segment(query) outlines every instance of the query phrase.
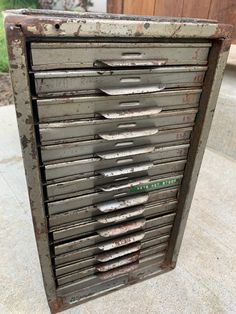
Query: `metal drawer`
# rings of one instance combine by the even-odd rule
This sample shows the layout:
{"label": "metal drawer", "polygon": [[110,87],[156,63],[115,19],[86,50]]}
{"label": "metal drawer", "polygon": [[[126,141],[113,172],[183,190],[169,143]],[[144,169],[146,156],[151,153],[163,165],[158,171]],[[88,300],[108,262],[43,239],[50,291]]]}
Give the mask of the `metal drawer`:
{"label": "metal drawer", "polygon": [[[134,198],[128,197],[127,207],[125,202],[123,202],[123,208],[120,203],[120,210],[127,210],[129,205],[135,207],[140,206],[144,206],[151,211],[149,208],[153,207],[153,203],[149,203],[154,201],[155,206],[158,207],[158,212],[161,212],[163,208],[162,204],[171,199],[176,199],[178,190],[178,188],[176,187],[166,189],[162,189],[156,192],[157,195],[155,197],[153,192],[150,192],[149,195],[143,195]],[[49,216],[49,227],[53,227],[61,225],[64,225],[81,220],[90,220],[96,216],[101,215],[101,211],[95,206],[89,206],[91,207],[86,207],[68,211],[63,213],[55,214]],[[67,246],[67,250],[76,250],[76,241],[71,246]],[[65,252],[62,245],[60,249],[62,253]],[[159,208],[156,202],[161,203]],[[60,253],[55,249],[56,253]],[[113,213],[109,214],[112,215]]]}
{"label": "metal drawer", "polygon": [[[67,273],[58,277],[57,276],[57,280],[58,286],[61,286],[67,284],[67,283],[76,281],[83,278],[98,274],[97,269],[96,258],[94,258],[83,262],[83,268],[80,269],[71,273]],[[152,254],[152,255],[165,251],[168,245],[167,241],[166,243],[162,243],[152,247],[153,248],[144,248],[139,251],[141,252],[133,252],[134,260],[136,256],[141,259]],[[119,258],[115,261],[104,263],[103,268],[107,268],[108,269],[115,264],[123,264],[123,265],[129,262],[130,256],[132,256],[132,252],[130,255]]]}
{"label": "metal drawer", "polygon": [[[50,226],[49,231],[53,233],[53,238],[56,242],[61,239],[70,237],[76,233],[82,236],[96,232],[101,235],[99,232],[100,229],[106,228],[118,223],[123,223],[128,221],[132,223],[132,220],[138,218],[143,217],[148,218],[164,214],[170,212],[174,211],[176,209],[177,201],[175,200],[171,200],[164,202],[155,202],[144,205],[136,206],[122,210],[106,214],[98,215],[93,218],[85,220],[73,221],[70,224],[51,227]],[[147,227],[147,225],[144,226]]]}
{"label": "metal drawer", "polygon": [[[163,216],[158,217],[146,220],[145,230],[134,231],[126,235],[113,236],[112,238],[107,239],[100,235],[99,233],[91,235],[83,239],[88,242],[90,238],[94,238],[93,239],[95,246],[88,246],[86,249],[86,253],[82,254],[86,257],[79,256],[79,252],[84,251],[82,250],[75,251],[73,252],[55,257],[55,264],[57,268],[57,275],[61,275],[77,269],[82,268],[88,266],[87,262],[93,255],[99,261],[103,261],[102,256],[104,259],[106,255],[115,251],[113,250],[119,248],[122,250],[126,249],[128,245],[134,243],[138,244],[151,239],[156,239],[151,235],[155,234],[156,238],[164,235],[169,234],[170,228],[173,222],[176,213],[170,213]],[[65,264],[69,264],[69,266],[62,267]],[[122,240],[126,239],[127,244]],[[113,258],[116,258],[116,255],[113,255]],[[98,252],[95,256],[94,252]],[[131,243],[128,243],[130,239]],[[141,237],[138,236],[140,233]],[[127,250],[125,253],[128,254]],[[91,261],[93,263],[95,262]]]}
{"label": "metal drawer", "polygon": [[[96,267],[94,266],[86,266],[88,267],[82,269],[78,271],[74,271],[74,272],[57,277],[57,280],[58,286],[61,286],[73,281],[76,281],[83,278],[96,274]],[[140,258],[144,257],[148,256],[146,255],[156,254],[163,251],[167,248],[168,244],[169,243],[162,243],[150,249],[150,248],[145,250],[145,249],[140,252]]]}
{"label": "metal drawer", "polygon": [[63,98],[41,99],[36,99],[39,122],[47,122],[83,118],[93,118],[100,112],[122,111],[126,109],[143,109],[152,107],[161,108],[164,112],[165,110],[184,109],[198,107],[199,100],[201,93],[201,89],[174,90],[164,91],[156,93],[122,96],[93,96],[71,97]]}
{"label": "metal drawer", "polygon": [[207,67],[203,66],[181,66],[177,67],[170,67],[143,69],[123,70],[80,70],[52,71],[38,72],[34,73],[36,94],[40,96],[51,96],[87,93],[106,93],[110,95],[116,95],[151,92],[162,90],[165,88],[188,87],[198,87],[202,85]]}
{"label": "metal drawer", "polygon": [[132,233],[132,234],[120,237],[104,242],[104,239],[100,238],[100,243],[97,239],[97,235],[92,235],[88,237],[84,238],[77,239],[71,240],[65,243],[54,243],[55,252],[57,260],[57,263],[63,262],[64,257],[70,256],[74,253],[81,252],[81,258],[88,256],[95,253],[102,253],[104,245],[108,244],[111,250],[120,248],[124,246],[127,246],[134,243],[145,241],[166,235],[170,235],[169,234],[172,228],[172,224],[168,224],[157,228],[153,228],[149,230],[146,229],[145,232],[140,231]]}
{"label": "metal drawer", "polygon": [[149,255],[146,257],[140,259],[139,263],[132,263],[125,267],[121,267],[117,268],[117,272],[116,273],[113,269],[111,272],[107,273],[106,272],[106,276],[90,276],[78,281],[73,282],[71,283],[57,288],[58,293],[66,294],[81,288],[82,294],[84,288],[89,287],[91,292],[92,289],[93,291],[93,286],[95,286],[100,283],[104,285],[107,282],[104,279],[110,280],[115,277],[118,277],[118,281],[119,280],[123,277],[119,277],[123,274],[126,274],[134,270],[141,270],[147,266],[154,264],[156,268],[161,265],[164,261],[165,257],[165,252],[166,251],[151,255]]}
{"label": "metal drawer", "polygon": [[[47,204],[50,216],[52,215],[71,210],[94,205],[96,207],[102,211],[106,211],[104,207],[108,206],[108,209],[115,207],[120,208],[119,200],[123,197],[129,196],[138,193],[142,193],[147,191],[152,190],[162,189],[166,187],[175,186],[179,185],[181,183],[182,175],[179,174],[171,176],[170,175],[160,179],[150,178],[149,182],[142,183],[132,186],[132,184],[128,185],[124,187],[121,185],[122,188],[120,190],[116,190],[104,192],[99,192],[91,193],[80,196],[52,202],[50,202]],[[98,203],[102,202],[106,202],[107,201],[111,201],[103,206]],[[158,193],[156,192],[156,196],[158,197]],[[135,196],[132,198],[137,199]],[[130,205],[125,207],[132,206]]]}
{"label": "metal drawer", "polygon": [[[182,159],[186,159],[188,150],[189,144],[184,144],[157,149],[152,153],[147,154],[135,155],[121,159],[101,160],[97,158],[85,160],[63,163],[49,165],[45,166],[45,175],[47,180],[47,196],[49,200],[52,199],[63,198],[65,194],[71,195],[81,190],[94,188],[94,187],[114,181],[121,180],[117,176],[113,178],[109,176],[109,169],[116,171],[114,175],[119,171],[119,176],[122,176],[126,179],[137,178],[137,176],[144,176],[149,174],[154,174],[163,173],[165,166],[169,167],[166,172],[177,171],[175,167],[173,169],[174,162]],[[59,183],[55,183],[56,179],[68,176],[68,174],[71,174],[68,181],[63,181],[61,179]],[[151,170],[152,164],[155,169]],[[180,164],[182,162],[177,162],[176,165]],[[141,163],[143,163],[143,168],[141,167]],[[83,180],[87,177],[87,181]],[[165,163],[163,166],[160,164]]]}
{"label": "metal drawer", "polygon": [[[57,160],[59,159],[76,157],[77,160],[79,157],[84,158],[94,157],[94,155],[99,153],[104,152],[114,151],[120,149],[132,149],[135,147],[146,145],[150,145],[168,142],[172,142],[181,143],[189,138],[192,130],[192,126],[187,128],[171,129],[157,131],[152,129],[147,132],[145,130],[140,132],[140,137],[133,138],[129,139],[111,140],[99,139],[86,141],[82,141],[78,142],[77,139],[75,142],[58,144],[45,146],[41,146],[41,153],[43,161],[50,160]],[[154,131],[155,134],[151,135]]]}
{"label": "metal drawer", "polygon": [[[47,181],[53,180],[64,177],[72,176],[79,177],[90,177],[95,175],[101,175],[106,177],[111,176],[109,173],[109,169],[114,172],[113,176],[125,174],[135,172],[135,165],[144,162],[151,162],[154,164],[172,160],[178,157],[183,158],[187,155],[188,151],[189,144],[179,144],[181,145],[176,145],[159,148],[155,148],[155,146],[146,146],[148,147],[134,149],[130,151],[125,151],[125,153],[131,154],[120,158],[109,159],[109,157],[115,155],[119,156],[120,152],[114,153],[101,154],[100,157],[70,161],[62,160],[63,161],[58,163],[52,164],[45,164],[45,175]],[[133,168],[129,171],[122,171],[123,167],[128,167],[128,166]],[[134,155],[136,152],[141,154]]]}
{"label": "metal drawer", "polygon": [[[81,226],[80,224],[74,225],[69,226],[59,230],[52,232],[53,240],[56,242],[67,240],[75,238],[79,233],[82,237],[88,236],[92,233],[96,232],[99,241],[99,237],[108,238],[116,236],[120,236],[124,234],[134,232],[143,229],[154,227],[160,224],[168,224],[173,221],[175,214],[174,214],[169,214],[155,218],[146,221],[143,217],[139,218],[129,221],[124,222],[119,225],[113,225],[112,227],[108,227],[104,226],[104,229],[100,229],[96,230],[93,229],[93,224]],[[114,230],[116,230],[116,234],[115,235]],[[125,231],[126,229],[127,227],[127,231]],[[81,235],[80,233],[81,230]]]}
{"label": "metal drawer", "polygon": [[136,65],[148,66],[153,65],[198,64],[203,65],[207,63],[207,57],[211,43],[129,43],[131,42],[121,43],[91,42],[87,43],[81,42],[77,43],[73,42],[47,43],[42,43],[32,42],[31,47],[32,68],[35,70],[41,70],[71,68],[83,68],[97,66],[109,66],[109,63],[97,62],[95,61],[101,60],[110,61],[110,66],[134,65],[136,60]]}
{"label": "metal drawer", "polygon": [[[150,237],[151,231],[147,230],[146,231],[147,234],[138,242],[130,244],[125,247],[119,247],[115,249],[111,250],[113,257],[115,256],[119,257],[132,252],[141,248],[145,249],[149,247],[167,242],[170,236],[169,231],[171,225],[167,225],[163,227],[154,228],[149,230],[159,230],[159,234],[156,234],[156,237]],[[60,275],[60,271],[59,268],[63,265],[70,263],[74,263],[79,260],[88,260],[94,257],[100,261],[105,261],[110,259],[106,256],[106,252],[101,251],[97,245],[94,245],[77,250],[64,254],[58,255],[54,257],[54,263],[58,270],[58,275]],[[109,250],[107,253],[110,254]]]}
{"label": "metal drawer", "polygon": [[122,139],[138,137],[140,136],[140,130],[144,129],[153,128],[153,134],[157,133],[159,127],[168,126],[174,127],[175,125],[183,127],[186,125],[193,125],[197,111],[197,109],[175,110],[161,112],[160,108],[151,107],[153,108],[140,109],[109,112],[100,112],[101,119],[82,120],[67,122],[57,122],[44,124],[40,124],[39,127],[41,143],[44,145],[48,142],[52,143],[58,140],[79,138],[81,140],[89,140],[97,138],[101,138],[109,141],[110,140]]}

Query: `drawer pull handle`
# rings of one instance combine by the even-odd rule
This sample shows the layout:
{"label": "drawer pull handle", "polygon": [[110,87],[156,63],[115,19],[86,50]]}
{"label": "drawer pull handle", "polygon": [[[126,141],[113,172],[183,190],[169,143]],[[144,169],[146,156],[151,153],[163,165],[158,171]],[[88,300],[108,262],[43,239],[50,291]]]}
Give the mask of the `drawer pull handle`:
{"label": "drawer pull handle", "polygon": [[99,133],[98,136],[105,140],[110,141],[118,140],[122,139],[133,138],[141,137],[154,135],[158,133],[158,129],[156,128],[150,128],[148,129],[143,129],[135,131],[125,131],[117,133],[118,132],[103,133]]}
{"label": "drawer pull handle", "polygon": [[140,205],[141,206],[138,206],[126,209],[116,212],[108,214],[104,214],[100,216],[96,217],[97,222],[104,224],[121,222],[131,218],[139,216],[143,214],[145,209],[144,206]]}
{"label": "drawer pull handle", "polygon": [[124,256],[115,261],[111,261],[104,263],[100,263],[95,266],[96,270],[100,272],[106,272],[117,268],[122,266],[130,264],[139,260],[140,252],[135,252],[133,253],[129,254],[131,255]]}
{"label": "drawer pull handle", "polygon": [[142,171],[146,171],[154,167],[154,164],[151,162],[148,162],[144,163],[127,167],[122,167],[105,170],[99,171],[99,173],[105,177],[111,177],[116,176],[133,173]]}
{"label": "drawer pull handle", "polygon": [[144,184],[150,182],[150,178],[144,178],[146,179],[141,179],[131,182],[129,182],[125,184],[120,185],[114,184],[109,185],[100,187],[98,188],[102,191],[109,192],[116,191],[121,189],[130,188],[134,187],[140,184]]}
{"label": "drawer pull handle", "polygon": [[165,85],[161,84],[158,85],[133,87],[125,87],[109,88],[105,88],[99,89],[103,92],[108,95],[114,96],[117,95],[127,95],[136,94],[153,93],[162,91],[165,89]]}
{"label": "drawer pull handle", "polygon": [[153,152],[155,150],[155,146],[147,146],[149,147],[145,147],[134,149],[116,151],[108,153],[104,152],[98,153],[96,153],[97,156],[103,159],[108,160],[113,159],[126,157],[138,155],[142,154],[149,153]]}
{"label": "drawer pull handle", "polygon": [[111,270],[107,272],[99,273],[99,275],[98,275],[100,279],[105,280],[111,279],[125,274],[138,269],[139,263],[139,261],[134,262],[134,263],[119,267],[113,270]]}
{"label": "drawer pull handle", "polygon": [[113,249],[118,248],[129,245],[130,244],[141,241],[144,238],[145,234],[145,233],[142,229],[141,231],[127,235],[124,236],[119,238],[114,239],[104,242],[98,244],[97,246],[100,250],[104,251],[108,251]]}
{"label": "drawer pull handle", "polygon": [[148,201],[149,195],[147,194],[143,194],[141,195],[137,195],[133,197],[127,197],[120,200],[114,200],[101,203],[95,205],[98,210],[104,213],[107,213],[122,209],[130,207],[144,204]]}
{"label": "drawer pull handle", "polygon": [[94,62],[94,66],[97,67],[120,67],[147,66],[162,66],[166,64],[167,63],[167,59],[134,59],[130,58],[129,60],[128,58],[124,60],[97,60]]}
{"label": "drawer pull handle", "polygon": [[102,116],[107,119],[115,119],[132,118],[150,116],[155,116],[159,114],[162,110],[161,108],[148,108],[146,109],[133,110],[129,109],[120,111],[112,112],[104,112],[98,113]]}
{"label": "drawer pull handle", "polygon": [[100,253],[100,254],[96,256],[96,260],[100,262],[106,262],[114,259],[120,257],[125,256],[125,255],[139,251],[141,248],[141,243],[139,242],[121,248],[115,249],[111,251]]}
{"label": "drawer pull handle", "polygon": [[132,231],[136,231],[139,229],[140,229],[144,228],[146,221],[145,219],[137,219],[139,220],[129,222],[125,222],[121,224],[110,227],[105,228],[103,229],[97,230],[97,232],[101,237],[110,238],[108,237],[113,237],[121,235],[123,235]]}

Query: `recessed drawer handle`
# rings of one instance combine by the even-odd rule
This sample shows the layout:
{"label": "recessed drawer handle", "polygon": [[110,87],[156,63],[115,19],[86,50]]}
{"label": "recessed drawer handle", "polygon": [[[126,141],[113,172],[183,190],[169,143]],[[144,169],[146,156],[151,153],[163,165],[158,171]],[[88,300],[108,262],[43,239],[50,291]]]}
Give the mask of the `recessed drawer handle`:
{"label": "recessed drawer handle", "polygon": [[108,272],[99,273],[99,278],[103,280],[111,279],[117,277],[135,270],[138,269],[139,263],[139,261],[137,261],[131,264],[116,268],[116,269],[108,271]]}
{"label": "recessed drawer handle", "polygon": [[162,110],[161,108],[157,108],[153,107],[155,108],[151,108],[135,110],[127,109],[127,110],[112,112],[100,112],[99,114],[105,118],[108,119],[116,119],[131,118],[149,116],[155,116],[159,114]]}
{"label": "recessed drawer handle", "polygon": [[162,91],[165,89],[165,85],[161,84],[157,84],[159,85],[144,86],[128,87],[106,88],[101,88],[100,90],[106,94],[109,95],[113,96],[118,95],[125,95],[138,94],[153,93]]}
{"label": "recessed drawer handle", "polygon": [[113,132],[107,133],[99,133],[98,136],[108,141],[120,140],[121,139],[134,138],[148,136],[154,135],[158,133],[158,129],[156,128],[151,128],[147,129],[143,129],[135,131],[126,131],[117,133]]}
{"label": "recessed drawer handle", "polygon": [[123,235],[132,231],[138,231],[136,230],[141,229],[145,226],[146,220],[144,219],[137,219],[139,220],[129,222],[125,222],[121,224],[110,227],[105,228],[103,229],[97,230],[97,232],[101,237],[110,238],[108,237],[113,237],[121,235]]}
{"label": "recessed drawer handle", "polygon": [[97,60],[94,62],[94,66],[97,67],[120,67],[147,66],[162,66],[166,64],[167,63],[167,59],[133,59],[129,58],[131,59],[119,60]]}
{"label": "recessed drawer handle", "polygon": [[142,154],[149,153],[153,152],[155,150],[155,146],[149,146],[147,147],[143,147],[135,149],[115,151],[114,152],[106,153],[107,152],[96,153],[97,156],[103,159],[108,160],[113,159],[126,157],[138,155]]}
{"label": "recessed drawer handle", "polygon": [[143,194],[141,195],[137,195],[133,197],[128,197],[121,200],[114,200],[97,204],[98,205],[95,205],[98,210],[104,213],[107,213],[112,212],[117,210],[126,208],[139,205],[144,204],[148,201],[149,195],[147,194]]}
{"label": "recessed drawer handle", "polygon": [[142,179],[131,182],[124,184],[120,185],[116,184],[110,185],[99,187],[100,190],[103,191],[107,192],[116,191],[121,189],[130,188],[137,186],[137,185],[146,183],[150,182],[150,178],[144,178],[146,179]]}
{"label": "recessed drawer handle", "polygon": [[95,266],[96,270],[100,272],[106,272],[117,268],[122,266],[130,264],[139,260],[140,252],[134,252],[127,256],[122,257],[115,261],[111,261],[104,263],[100,263],[96,265]]}
{"label": "recessed drawer handle", "polygon": [[97,246],[100,250],[104,251],[108,251],[114,249],[126,246],[134,243],[139,242],[144,238],[145,234],[146,233],[142,230],[139,231],[119,238],[114,239],[104,242],[98,244]]}
{"label": "recessed drawer handle", "polygon": [[154,164],[151,162],[148,162],[144,163],[127,167],[122,167],[105,170],[99,171],[100,174],[105,177],[111,177],[116,176],[133,173],[142,171],[146,171],[154,167]]}
{"label": "recessed drawer handle", "polygon": [[131,218],[139,216],[143,214],[145,210],[145,207],[141,205],[141,206],[134,207],[122,210],[120,213],[120,211],[108,214],[104,214],[100,216],[96,217],[96,221],[103,224],[114,223],[121,222]]}
{"label": "recessed drawer handle", "polygon": [[96,260],[102,262],[106,262],[114,259],[120,257],[125,256],[125,255],[139,251],[141,248],[141,243],[139,242],[120,248],[116,249],[106,252],[100,253],[100,254],[96,256]]}

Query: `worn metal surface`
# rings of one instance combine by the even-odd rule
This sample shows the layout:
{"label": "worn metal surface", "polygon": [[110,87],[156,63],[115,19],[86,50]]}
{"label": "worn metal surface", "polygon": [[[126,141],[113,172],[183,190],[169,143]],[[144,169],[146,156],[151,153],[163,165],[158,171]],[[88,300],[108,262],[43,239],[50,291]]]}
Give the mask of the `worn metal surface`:
{"label": "worn metal surface", "polygon": [[[32,68],[35,70],[69,68],[83,68],[96,66],[101,67],[108,66],[112,67],[123,66],[154,66],[182,64],[195,64],[204,65],[207,63],[207,59],[210,43],[191,43],[186,44],[168,43],[163,44],[163,43],[118,43],[94,42],[86,43],[40,43],[34,42],[31,44],[32,54]],[[86,54],[84,54],[84,49],[86,49]]]}
{"label": "worn metal surface", "polygon": [[[211,122],[230,43],[231,26],[200,20],[114,16],[20,10],[8,12],[5,21],[9,50],[9,56],[16,108],[36,237],[47,296],[53,313],[111,291],[172,269],[175,265]],[[49,182],[44,171],[72,163],[90,164],[91,170],[95,162],[111,162],[111,170],[99,172],[105,180],[119,176],[116,182],[108,181],[92,186],[86,195],[81,188],[82,179],[72,172],[66,173],[67,181],[61,173]],[[194,116],[191,121],[186,118],[185,122],[190,124],[184,129],[182,123],[161,126],[145,125],[134,131],[132,127],[139,117],[145,120],[149,117],[166,115],[167,110],[182,110],[193,108]],[[144,155],[156,153],[158,159],[165,158],[166,166],[151,178],[134,176],[135,164],[132,169],[128,164]],[[126,127],[132,129],[118,132],[111,128],[97,131],[88,124],[85,128],[84,137],[96,133],[101,137],[81,141],[79,126],[70,138],[72,127],[81,125],[73,119],[93,119],[98,124],[127,119]],[[47,189],[57,188],[61,182],[67,198],[48,202]],[[154,160],[139,159],[142,165],[151,165],[139,172],[161,168],[161,163],[152,165]],[[117,173],[112,164],[121,158],[123,172]],[[87,45],[89,52],[84,58],[78,58]],[[49,192],[49,198],[60,194],[60,189]],[[103,250],[106,261],[95,260]],[[183,147],[176,151],[171,148],[170,142]],[[104,95],[103,89],[108,94],[129,94],[125,96]],[[54,137],[53,132],[60,129],[64,132]],[[67,57],[64,65],[60,60],[66,53]],[[55,262],[57,279],[51,267]],[[117,42],[110,44],[110,38],[117,38]],[[100,191],[93,191],[95,186],[100,187]],[[141,95],[128,95],[142,91]],[[63,137],[67,127],[71,130]],[[84,96],[72,97],[82,92]],[[80,232],[88,232],[84,238]],[[45,98],[38,100],[37,94]],[[92,69],[78,69],[85,66]],[[83,265],[88,268],[80,270]],[[168,155],[170,151],[176,153]]]}
{"label": "worn metal surface", "polygon": [[109,99],[105,96],[90,96],[62,98],[40,99],[37,100],[37,105],[39,120],[41,122],[45,122],[67,120],[72,120],[78,118],[91,118],[99,116],[95,112],[115,111],[131,109],[133,110],[141,108],[154,107],[160,108],[163,110],[180,109],[197,107],[202,89],[184,89],[182,90],[173,90],[154,93],[134,95],[129,95],[129,98],[127,102],[127,96],[110,96]]}
{"label": "worn metal surface", "polygon": [[[94,94],[104,90],[109,92],[113,95],[132,94],[137,93],[137,88],[142,88],[138,93],[145,93],[147,87],[151,86],[151,92],[155,92],[164,88],[201,87],[207,66],[176,66],[174,67],[158,67],[143,69],[129,69],[125,70],[121,69],[117,70],[106,70],[102,69],[96,70],[85,70],[47,71],[35,72],[34,74],[36,94],[40,97],[49,97],[69,95]],[[112,90],[117,90],[117,87],[119,92],[112,93]],[[157,90],[155,90],[155,86],[157,86]]]}
{"label": "worn metal surface", "polygon": [[170,129],[165,129],[161,130],[152,136],[132,138],[132,140],[126,139],[122,141],[118,140],[114,141],[108,141],[100,139],[79,142],[79,136],[72,142],[68,143],[64,143],[52,145],[42,146],[41,149],[41,153],[43,160],[53,160],[72,157],[81,158],[85,155],[85,156],[94,157],[93,155],[101,152],[118,150],[123,149],[130,149],[139,146],[150,144],[157,144],[176,141],[181,144],[183,141],[188,140],[191,134],[192,128],[191,126],[186,128]]}
{"label": "worn metal surface", "polygon": [[100,115],[105,115],[105,119],[99,119],[65,122],[55,122],[39,125],[41,144],[46,145],[48,141],[52,143],[58,140],[60,141],[64,139],[75,138],[80,134],[80,140],[84,140],[93,139],[99,137],[108,141],[115,140],[124,139],[154,135],[158,132],[158,127],[181,125],[183,127],[193,124],[198,109],[190,109],[174,111],[168,111],[160,112],[160,110],[152,109],[148,110],[142,111],[129,111],[122,115],[122,112],[118,113],[118,118],[115,113],[102,114]]}

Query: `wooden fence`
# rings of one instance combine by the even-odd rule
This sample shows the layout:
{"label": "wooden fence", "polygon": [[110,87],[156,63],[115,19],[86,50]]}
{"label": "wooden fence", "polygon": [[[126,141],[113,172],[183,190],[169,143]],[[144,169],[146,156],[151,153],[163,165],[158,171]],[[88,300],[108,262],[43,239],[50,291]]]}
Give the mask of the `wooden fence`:
{"label": "wooden fence", "polygon": [[174,16],[175,17],[187,17],[213,19],[223,23],[227,23],[231,24],[235,26],[233,37],[235,44],[236,42],[236,0],[107,0],[107,11],[110,13],[128,14],[141,15]]}

